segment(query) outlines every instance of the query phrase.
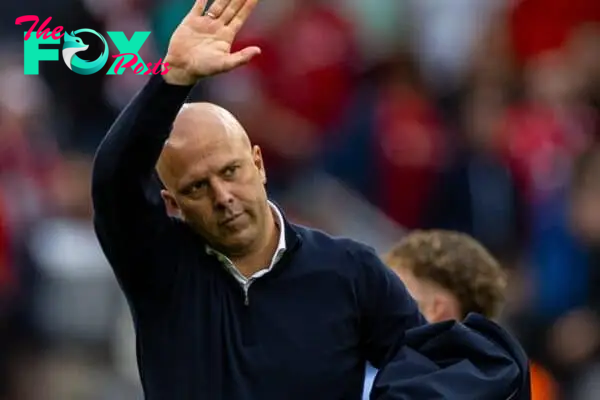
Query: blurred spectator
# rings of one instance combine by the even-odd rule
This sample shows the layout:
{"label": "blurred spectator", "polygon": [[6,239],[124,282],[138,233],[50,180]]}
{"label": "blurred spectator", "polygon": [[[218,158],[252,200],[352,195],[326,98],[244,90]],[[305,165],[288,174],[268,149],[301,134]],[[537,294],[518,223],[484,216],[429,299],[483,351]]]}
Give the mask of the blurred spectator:
{"label": "blurred spectator", "polygon": [[28,249],[40,276],[37,287],[36,319],[42,332],[54,342],[70,338],[72,342],[94,343],[106,341],[108,325],[115,316],[110,314],[111,305],[115,301],[114,296],[117,292],[110,293],[109,287],[116,290],[114,279],[111,275],[93,232],[91,218],[91,202],[89,194],[90,160],[82,156],[68,156],[60,167],[55,172],[55,179],[51,192],[53,208],[49,214],[35,223],[29,231]]}
{"label": "blurred spectator", "polygon": [[9,229],[6,204],[1,191],[0,192],[0,316],[4,314],[4,306],[6,300],[14,289],[16,283],[14,271],[12,270],[11,245],[8,228]]}
{"label": "blurred spectator", "polygon": [[237,115],[249,133],[252,140],[262,148],[265,161],[271,171],[269,179],[271,189],[275,189],[284,181],[288,181],[310,164],[326,139],[325,134],[331,131],[341,116],[354,89],[353,81],[358,61],[357,57],[356,36],[352,24],[329,2],[318,0],[293,0],[277,20],[255,29],[251,28],[241,35],[236,49],[250,44],[260,46],[263,54],[243,70],[228,74],[215,82],[211,90],[218,102],[223,103]]}
{"label": "blurred spectator", "polygon": [[368,1],[358,0],[336,0],[335,2],[354,23],[361,57],[363,61],[362,68],[367,69],[383,61],[393,55],[395,49],[407,45],[413,27],[411,21],[410,1],[384,0],[372,0]]}
{"label": "blurred spectator", "polygon": [[509,264],[514,262],[526,237],[526,230],[524,224],[524,201],[511,171],[500,156],[499,140],[511,94],[501,81],[490,81],[474,78],[470,88],[464,97],[462,109],[462,122],[460,139],[466,144],[457,152],[439,180],[435,191],[431,198],[431,207],[427,215],[429,227],[453,230],[467,233],[474,237],[499,258]]}
{"label": "blurred spectator", "polygon": [[529,270],[535,286],[533,300],[530,305],[539,319],[549,321],[582,302],[582,286],[585,282],[585,254],[567,227],[567,194],[572,164],[578,155],[589,145],[592,135],[594,116],[590,109],[579,100],[576,82],[572,71],[558,52],[545,53],[530,61],[524,77],[525,91],[524,101],[514,107],[507,118],[502,140],[502,144],[507,162],[510,166],[526,199],[528,219],[526,223],[530,232],[528,258],[530,263]]}
{"label": "blurred spectator", "polygon": [[14,61],[15,56],[10,52],[4,54],[0,68],[0,153],[0,347],[0,397],[8,394],[14,390],[14,379],[13,368],[21,351],[23,327],[22,313],[24,300],[27,296],[27,282],[24,278],[26,273],[22,266],[16,249],[25,235],[27,225],[38,218],[45,211],[46,199],[44,192],[49,182],[48,172],[56,161],[56,150],[52,136],[46,124],[49,117],[46,88],[37,76],[23,76],[23,65]]}
{"label": "blurred spectator", "polygon": [[570,209],[571,225],[575,234],[584,245],[589,255],[587,293],[587,300],[581,308],[573,311],[557,321],[551,332],[549,347],[549,351],[554,361],[558,363],[564,370],[586,382],[577,392],[577,400],[591,400],[600,396],[600,386],[590,384],[599,379],[600,365],[600,295],[597,289],[600,283],[600,148],[597,144],[586,152],[578,161],[575,168],[571,194],[571,204]]}
{"label": "blurred spectator", "polygon": [[399,224],[409,229],[420,227],[423,222],[423,212],[433,186],[445,161],[447,145],[445,141],[444,129],[440,123],[437,113],[424,87],[417,67],[408,53],[402,53],[375,69],[375,80],[367,82],[358,95],[356,102],[349,112],[342,128],[329,144],[329,151],[323,155],[323,161],[328,171],[362,194]]}
{"label": "blurred spectator", "polygon": [[566,61],[562,52],[549,52],[532,59],[525,70],[524,78],[524,101],[513,108],[507,120],[503,138],[505,154],[530,201],[536,202],[547,193],[564,185],[568,179],[571,160],[584,150],[592,138],[595,116],[580,98],[575,74]]}
{"label": "blurred spectator", "polygon": [[466,79],[475,49],[481,36],[485,35],[497,16],[505,6],[505,0],[454,0],[450,2],[434,0],[413,0],[408,2],[410,6],[410,14],[414,24],[413,37],[413,45],[417,52],[424,76],[429,88],[435,95],[440,96],[456,90]]}
{"label": "blurred spectator", "polygon": [[14,275],[10,258],[10,244],[8,238],[6,219],[6,209],[0,192],[0,398],[4,398],[8,393],[10,384],[9,379],[9,367],[12,360],[10,356],[9,348],[11,340],[9,331],[11,322],[12,302],[15,288]]}
{"label": "blurred spectator", "polygon": [[552,202],[546,201],[536,215],[545,215],[546,222],[536,228],[540,236],[532,242],[531,272],[529,277],[533,290],[533,297],[524,309],[521,319],[517,325],[531,355],[547,364],[562,384],[563,398],[576,399],[588,399],[597,398],[599,389],[580,385],[582,379],[589,379],[590,368],[599,361],[600,337],[600,324],[596,285],[598,280],[597,255],[600,210],[597,184],[600,168],[598,148],[594,147],[576,161],[573,173],[573,182],[568,184],[568,192],[561,192],[559,196],[554,196]]}
{"label": "blurred spectator", "polygon": [[600,104],[600,22],[581,25],[573,31],[570,37],[566,50],[568,59],[574,74],[577,78],[578,89],[581,97],[596,111],[596,123],[595,136],[596,140],[600,138]]}
{"label": "blurred spectator", "polygon": [[[91,161],[88,156],[69,154],[55,172],[51,195],[53,208],[47,216],[38,220],[29,230],[27,246],[28,257],[36,271],[36,278],[33,290],[33,301],[30,316],[34,328],[43,340],[45,350],[39,360],[44,376],[40,384],[40,390],[56,393],[53,398],[64,398],[71,395],[58,393],[78,393],[82,381],[93,378],[97,387],[91,387],[84,392],[97,393],[101,390],[108,390],[111,385],[108,372],[112,368],[113,336],[116,330],[117,317],[122,310],[123,300],[114,277],[103,255],[92,228],[90,191]],[[52,366],[63,361],[79,367],[78,377],[72,376],[65,369],[63,377],[57,375]]]}
{"label": "blurred spectator", "polygon": [[515,58],[521,66],[528,63],[532,58],[536,58],[543,53],[560,49],[566,44],[570,36],[575,29],[588,22],[600,22],[600,3],[595,0],[523,0],[513,1],[507,0],[511,5],[511,10],[508,21],[511,41]]}
{"label": "blurred spectator", "polygon": [[[0,69],[0,150],[0,184],[6,209],[5,218],[9,236],[14,236],[13,242],[20,240],[23,229],[31,222],[44,213],[47,200],[45,193],[49,183],[49,174],[58,159],[56,143],[50,123],[51,111],[47,88],[37,76],[23,76],[23,66],[10,61]],[[12,57],[8,53],[7,60]]]}

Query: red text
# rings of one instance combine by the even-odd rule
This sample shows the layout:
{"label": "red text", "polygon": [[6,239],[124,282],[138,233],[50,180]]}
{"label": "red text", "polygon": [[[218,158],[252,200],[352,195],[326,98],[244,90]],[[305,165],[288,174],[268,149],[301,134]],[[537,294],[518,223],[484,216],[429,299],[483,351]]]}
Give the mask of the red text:
{"label": "red text", "polygon": [[[65,35],[59,33],[63,30],[63,26],[58,26],[51,31],[46,27],[49,23],[53,17],[48,17],[40,26],[36,33],[36,36],[38,39],[43,36],[44,39],[51,37],[56,40],[61,38]],[[36,27],[39,21],[38,16],[34,15],[26,15],[17,18],[15,22],[16,25],[20,25],[25,22],[33,22],[32,26],[30,27],[25,36],[25,40],[28,40]]]}
{"label": "red text", "polygon": [[[113,57],[119,59],[114,68],[114,73],[118,75],[118,70],[122,67],[127,68],[132,67],[138,63],[138,58],[136,54],[132,53],[121,53],[123,54],[113,55]],[[148,68],[146,72],[142,75],[159,74],[164,75],[172,68],[168,68],[168,63],[161,63],[162,59],[159,59],[158,63],[154,63],[154,67],[152,69],[152,63],[147,63],[146,67]],[[144,63],[139,63],[134,70],[134,74],[138,75],[141,74],[144,68]],[[123,62],[126,56],[132,56],[132,59],[128,61],[123,65]]]}

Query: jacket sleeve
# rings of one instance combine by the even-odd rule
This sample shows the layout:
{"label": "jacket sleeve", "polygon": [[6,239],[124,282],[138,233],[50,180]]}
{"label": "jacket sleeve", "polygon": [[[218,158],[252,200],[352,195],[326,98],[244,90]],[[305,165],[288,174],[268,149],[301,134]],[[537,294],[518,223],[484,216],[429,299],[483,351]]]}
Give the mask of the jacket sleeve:
{"label": "jacket sleeve", "polygon": [[123,110],[110,129],[100,145],[94,160],[92,180],[92,198],[94,210],[94,227],[102,248],[126,294],[130,295],[146,289],[161,290],[169,281],[169,274],[174,274],[175,266],[169,266],[169,260],[172,236],[168,234],[176,223],[168,217],[160,196],[160,187],[155,176],[155,166],[165,141],[169,134],[173,121],[191,89],[187,87],[168,85],[159,74],[151,77],[145,86]]}
{"label": "jacket sleeve", "polygon": [[426,321],[419,311],[416,303],[410,295],[399,277],[384,264],[373,250],[362,248],[355,253],[355,259],[360,263],[357,293],[361,317],[360,327],[362,348],[366,359],[376,368],[381,368],[402,342],[405,332],[412,328],[424,325]]}
{"label": "jacket sleeve", "polygon": [[406,334],[402,345],[387,364],[380,370],[375,379],[370,399],[377,400],[441,399],[450,400],[531,400],[530,377],[528,360],[520,345],[507,333],[501,327],[477,314],[470,314],[464,322],[450,321],[427,325],[409,330]]}

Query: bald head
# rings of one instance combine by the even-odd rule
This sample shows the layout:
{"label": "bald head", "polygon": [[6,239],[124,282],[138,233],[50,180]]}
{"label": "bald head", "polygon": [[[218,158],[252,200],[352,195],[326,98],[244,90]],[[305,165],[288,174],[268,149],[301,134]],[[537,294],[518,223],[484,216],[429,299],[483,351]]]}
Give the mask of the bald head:
{"label": "bald head", "polygon": [[247,134],[237,119],[228,111],[221,107],[211,103],[198,102],[184,104],[174,121],[173,128],[168,139],[165,143],[157,164],[157,170],[162,181],[168,187],[172,187],[173,179],[182,168],[182,162],[187,162],[192,158],[198,158],[220,146],[224,145],[229,148],[237,150],[245,150],[250,154],[252,150],[251,143]]}
{"label": "bald head", "polygon": [[183,106],[174,122],[170,136],[165,143],[157,164],[157,169],[165,188],[161,192],[168,214],[182,219],[206,240],[214,248],[233,254],[243,254],[260,245],[266,231],[273,228],[273,220],[268,203],[265,186],[266,176],[259,147],[252,146],[244,129],[232,114],[220,107],[206,103],[194,103]]}
{"label": "bald head", "polygon": [[209,142],[222,136],[226,136],[232,140],[241,140],[250,148],[250,141],[245,131],[237,119],[228,111],[221,107],[211,103],[199,103],[188,103],[183,105],[174,122],[173,129],[166,145],[176,144],[190,140],[194,140],[203,139]]}

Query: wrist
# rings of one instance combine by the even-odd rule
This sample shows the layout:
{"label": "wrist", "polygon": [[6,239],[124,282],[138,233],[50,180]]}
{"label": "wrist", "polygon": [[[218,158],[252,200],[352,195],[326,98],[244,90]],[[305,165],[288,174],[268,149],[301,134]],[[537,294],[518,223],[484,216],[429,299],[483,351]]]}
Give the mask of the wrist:
{"label": "wrist", "polygon": [[188,73],[182,69],[173,67],[167,68],[166,65],[169,65],[167,59],[162,68],[162,75],[165,82],[172,85],[181,86],[191,86],[197,83],[198,79],[197,77],[193,75]]}

